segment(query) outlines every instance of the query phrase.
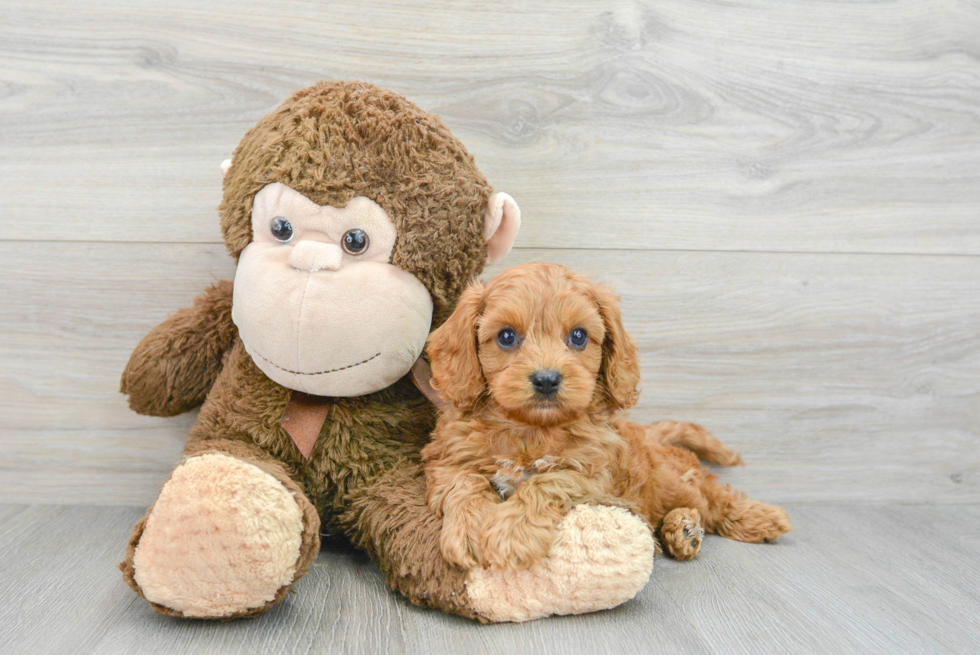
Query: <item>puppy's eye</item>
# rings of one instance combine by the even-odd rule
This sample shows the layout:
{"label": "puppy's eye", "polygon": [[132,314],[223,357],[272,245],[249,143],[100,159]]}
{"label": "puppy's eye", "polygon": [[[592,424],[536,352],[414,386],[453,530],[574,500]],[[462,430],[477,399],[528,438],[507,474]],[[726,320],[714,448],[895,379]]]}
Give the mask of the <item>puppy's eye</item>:
{"label": "puppy's eye", "polygon": [[512,328],[504,328],[497,334],[497,342],[500,347],[506,349],[514,347],[517,343],[517,336],[515,330]]}
{"label": "puppy's eye", "polygon": [[293,235],[293,229],[288,220],[281,216],[273,218],[271,225],[271,232],[276,239],[284,243],[290,241]]}
{"label": "puppy's eye", "polygon": [[572,330],[569,334],[567,340],[570,347],[577,349],[584,349],[588,342],[588,332],[584,329],[579,327]]}
{"label": "puppy's eye", "polygon": [[359,255],[366,251],[369,243],[369,237],[362,229],[352,229],[345,233],[342,240],[343,248],[348,254],[355,255]]}

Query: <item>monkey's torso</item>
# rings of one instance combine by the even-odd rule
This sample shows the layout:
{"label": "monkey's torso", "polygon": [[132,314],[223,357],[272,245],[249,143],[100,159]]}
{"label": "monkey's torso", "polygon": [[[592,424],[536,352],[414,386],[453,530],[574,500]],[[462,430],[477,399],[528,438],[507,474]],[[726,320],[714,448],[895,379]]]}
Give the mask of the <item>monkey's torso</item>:
{"label": "monkey's torso", "polygon": [[197,424],[191,430],[186,451],[195,452],[218,440],[238,441],[258,448],[286,466],[291,476],[303,489],[320,514],[324,533],[341,529],[349,490],[364,486],[371,480],[398,465],[418,462],[420,452],[436,423],[436,410],[406,376],[387,389],[366,396],[331,399],[326,418],[308,461],[279,423],[293,392],[272,381],[261,372],[246,352],[240,338],[236,338],[232,347],[224,356],[223,368],[201,408]]}

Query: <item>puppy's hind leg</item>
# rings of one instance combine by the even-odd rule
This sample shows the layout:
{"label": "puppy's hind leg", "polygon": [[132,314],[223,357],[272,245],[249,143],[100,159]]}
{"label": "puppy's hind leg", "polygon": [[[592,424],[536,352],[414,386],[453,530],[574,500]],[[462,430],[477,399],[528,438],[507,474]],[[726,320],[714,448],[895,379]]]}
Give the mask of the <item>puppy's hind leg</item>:
{"label": "puppy's hind leg", "polygon": [[682,447],[694,453],[700,458],[710,463],[725,466],[734,466],[742,463],[741,457],[736,453],[722,444],[719,440],[699,425],[667,420],[646,426],[647,435],[655,439],[664,445]]}
{"label": "puppy's hind leg", "polygon": [[703,488],[709,507],[705,519],[705,528],[711,533],[735,540],[750,543],[771,542],[792,529],[788,513],[780,507],[751,499],[729,486],[721,484],[714,475],[708,475],[703,483]]}
{"label": "puppy's hind leg", "polygon": [[705,532],[701,524],[701,516],[697,509],[691,508],[675,508],[664,517],[660,530],[660,539],[665,549],[670,556],[679,560],[691,560],[697,555]]}

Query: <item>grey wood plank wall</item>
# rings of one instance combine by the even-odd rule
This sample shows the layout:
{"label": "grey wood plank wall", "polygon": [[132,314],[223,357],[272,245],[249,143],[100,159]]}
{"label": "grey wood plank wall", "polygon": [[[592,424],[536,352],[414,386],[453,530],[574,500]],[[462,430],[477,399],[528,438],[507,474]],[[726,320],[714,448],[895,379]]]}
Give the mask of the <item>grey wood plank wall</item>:
{"label": "grey wood plank wall", "polygon": [[437,1],[296,3],[124,0],[67,5],[49,0],[7,1],[0,10],[0,498],[25,503],[148,504],[176,460],[193,415],[161,421],[132,415],[115,389],[128,354],[146,332],[214,279],[234,275],[218,231],[219,165],[253,123],[296,89],[324,78],[364,79],[396,90],[444,118],[497,187],[517,197],[526,217],[518,248],[505,263],[555,260],[610,282],[622,293],[627,324],[643,348],[644,396],[634,416],[645,421],[667,416],[702,422],[745,455],[748,466],[725,475],[742,488],[774,502],[977,503],[980,497],[980,5],[970,0],[854,2],[703,1],[457,4]]}

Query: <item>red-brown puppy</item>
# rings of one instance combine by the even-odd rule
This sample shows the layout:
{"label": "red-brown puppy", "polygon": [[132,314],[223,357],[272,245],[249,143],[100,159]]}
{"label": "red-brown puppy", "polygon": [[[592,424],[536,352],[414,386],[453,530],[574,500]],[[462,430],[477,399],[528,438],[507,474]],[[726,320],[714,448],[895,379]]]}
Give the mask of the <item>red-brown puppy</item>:
{"label": "red-brown puppy", "polygon": [[741,459],[698,425],[669,421],[643,426],[616,417],[616,413],[637,403],[639,375],[637,350],[622,325],[617,296],[607,288],[558,265],[537,263],[510,267],[484,286],[476,282],[464,293],[456,311],[444,325],[431,334],[428,348],[435,388],[452,404],[440,419],[431,443],[423,450],[431,506],[444,517],[440,548],[446,559],[463,567],[526,568],[545,556],[552,543],[558,522],[573,505],[617,496],[633,504],[656,527],[669,554],[687,560],[697,554],[704,530],[746,542],[771,541],[792,528],[782,508],[747,499],[700,466],[698,455],[715,464],[736,465]]}

